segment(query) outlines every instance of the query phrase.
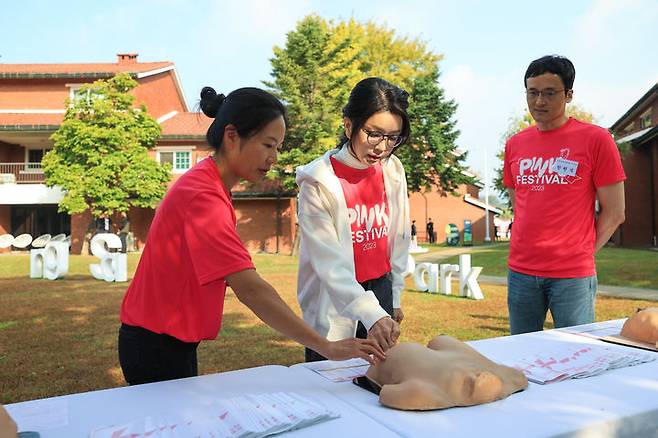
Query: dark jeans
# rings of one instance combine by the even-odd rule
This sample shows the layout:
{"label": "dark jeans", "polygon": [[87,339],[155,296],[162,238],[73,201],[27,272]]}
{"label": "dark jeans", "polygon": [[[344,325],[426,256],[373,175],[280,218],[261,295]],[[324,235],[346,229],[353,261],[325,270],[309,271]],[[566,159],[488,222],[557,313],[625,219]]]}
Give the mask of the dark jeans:
{"label": "dark jeans", "polygon": [[196,350],[199,343],[188,343],[171,336],[152,332],[143,328],[122,324],[119,331],[118,344],[119,360],[125,379],[129,385],[148,383],[194,376],[198,375],[197,356]]}
{"label": "dark jeans", "polygon": [[544,323],[549,309],[556,328],[593,323],[595,318],[595,301],[597,289],[597,276],[573,278],[551,278],[534,276],[508,270],[508,306],[510,322],[510,330],[512,335],[543,330]]}
{"label": "dark jeans", "polygon": [[[390,276],[390,272],[381,277],[360,283],[365,290],[372,290],[378,300],[381,307],[391,316],[393,316],[392,282]],[[326,358],[315,351],[305,347],[305,361],[308,362],[327,360]],[[364,325],[359,320],[357,327],[355,338],[367,339],[368,332]]]}

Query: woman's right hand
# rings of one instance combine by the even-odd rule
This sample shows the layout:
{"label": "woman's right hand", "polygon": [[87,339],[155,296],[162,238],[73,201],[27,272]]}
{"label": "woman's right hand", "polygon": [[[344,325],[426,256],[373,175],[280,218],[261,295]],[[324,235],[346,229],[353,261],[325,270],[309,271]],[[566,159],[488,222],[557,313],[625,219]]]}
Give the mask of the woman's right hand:
{"label": "woman's right hand", "polygon": [[361,358],[372,364],[385,360],[385,353],[374,340],[353,338],[349,338],[337,341],[327,341],[326,346],[319,353],[331,360],[344,360],[354,358]]}
{"label": "woman's right hand", "polygon": [[370,329],[368,333],[368,338],[376,341],[383,351],[385,351],[394,346],[398,339],[400,334],[400,328],[398,323],[389,317],[384,317],[377,321]]}

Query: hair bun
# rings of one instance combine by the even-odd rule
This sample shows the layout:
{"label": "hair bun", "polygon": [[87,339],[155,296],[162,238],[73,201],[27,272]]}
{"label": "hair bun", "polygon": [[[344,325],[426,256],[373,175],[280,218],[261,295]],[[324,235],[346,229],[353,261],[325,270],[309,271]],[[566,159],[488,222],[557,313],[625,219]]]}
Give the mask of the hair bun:
{"label": "hair bun", "polygon": [[200,95],[201,99],[200,103],[200,107],[203,113],[207,116],[211,118],[215,118],[217,113],[225,99],[224,94],[217,94],[215,90],[211,87],[205,86],[201,91]]}

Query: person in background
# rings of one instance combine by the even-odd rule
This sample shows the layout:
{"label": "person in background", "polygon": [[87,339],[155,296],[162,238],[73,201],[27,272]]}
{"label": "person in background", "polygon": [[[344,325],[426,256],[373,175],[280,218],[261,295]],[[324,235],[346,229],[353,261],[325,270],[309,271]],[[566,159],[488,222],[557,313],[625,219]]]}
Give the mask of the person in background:
{"label": "person in background", "polygon": [[428,218],[428,221],[426,225],[426,229],[428,241],[431,244],[435,243],[435,238],[434,223],[433,223],[431,218]]}
{"label": "person in background", "polygon": [[416,246],[417,246],[417,229],[416,225],[415,220],[412,220],[411,231],[411,236],[412,244]]}
{"label": "person in background", "polygon": [[286,131],[285,108],[275,96],[256,88],[241,88],[225,96],[206,86],[201,93],[201,110],[214,120],[207,132],[207,142],[216,150],[214,155],[201,161],[179,178],[167,193],[157,210],[148,234],[148,240],[134,276],[121,305],[121,324],[118,340],[119,359],[125,379],[130,385],[194,376],[198,373],[197,348],[200,341],[214,339],[220,330],[226,286],[230,286],[237,298],[272,328],[333,360],[341,360],[358,357],[371,362],[385,358],[384,353],[374,340],[346,338],[333,342],[321,336],[294,313],[281,298],[275,289],[258,274],[251,258],[237,232],[236,214],[232,205],[231,189],[242,179],[252,182],[261,181],[277,159]]}
{"label": "person in background", "polygon": [[[564,57],[552,55],[543,57],[531,62],[524,76],[528,109],[536,124],[512,136],[506,144],[504,162],[504,180],[514,211],[514,232],[511,237],[508,278],[508,304],[511,334],[515,334],[542,330],[548,309],[552,315],[556,328],[594,322],[597,285],[594,255],[608,240],[617,227],[624,221],[624,173],[619,152],[614,140],[606,129],[568,117],[565,113],[567,103],[572,101],[575,69],[571,61]],[[595,202],[598,198],[601,213],[595,219]]]}
{"label": "person in background", "polygon": [[[402,273],[406,270],[410,240],[410,226],[406,179],[403,166],[394,153],[409,138],[410,125],[407,113],[408,93],[379,77],[361,80],[352,90],[343,112],[344,134],[338,146],[306,165],[297,168],[297,183],[300,189],[298,214],[301,238],[298,283],[298,299],[305,319],[324,337],[334,340],[356,337],[373,339],[384,351],[395,345],[400,332],[399,323],[404,319],[400,299],[404,284]],[[326,356],[314,349],[306,348],[306,361],[323,360]]]}
{"label": "person in background", "polygon": [[127,241],[128,235],[130,231],[130,222],[126,212],[121,212],[120,215],[119,230],[118,234],[122,244],[122,248],[121,252],[126,254],[127,250]]}

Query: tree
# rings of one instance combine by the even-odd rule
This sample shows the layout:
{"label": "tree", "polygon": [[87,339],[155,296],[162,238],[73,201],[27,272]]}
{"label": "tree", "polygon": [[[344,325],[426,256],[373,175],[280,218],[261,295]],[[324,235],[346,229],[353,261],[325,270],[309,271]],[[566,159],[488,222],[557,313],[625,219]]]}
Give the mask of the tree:
{"label": "tree", "polygon": [[409,113],[411,125],[411,137],[407,144],[401,148],[396,153],[404,164],[409,191],[418,191],[422,188],[430,189],[434,186],[445,192],[452,192],[462,183],[473,183],[473,179],[464,173],[467,167],[463,164],[467,154],[458,152],[455,142],[459,134],[453,119],[457,106],[453,100],[446,100],[443,91],[438,85],[439,70],[435,67],[430,73],[416,78],[411,91]]}
{"label": "tree", "polygon": [[154,146],[161,133],[160,125],[148,114],[144,105],[134,107],[135,98],[129,93],[138,83],[127,74],[123,73],[105,81],[101,80],[81,87],[77,99],[69,103],[62,125],[51,137],[55,147],[45,155],[42,162],[47,186],[61,187],[66,195],[59,205],[59,210],[70,214],[81,213],[89,208],[94,218],[120,211],[126,211],[132,206],[154,208],[164,195],[171,174],[169,165],[161,165],[148,156],[148,150]]}
{"label": "tree", "polygon": [[274,47],[274,56],[271,60],[273,81],[264,81],[274,94],[284,101],[287,107],[289,124],[283,149],[274,172],[282,182],[284,189],[295,190],[295,166],[307,163],[335,145],[335,132],[337,128],[336,114],[340,114],[339,100],[344,94],[343,76],[339,74],[342,65],[352,59],[344,54],[349,48],[349,38],[339,42],[331,41],[331,31],[327,22],[316,15],[311,15],[300,21],[295,30],[288,33],[285,48]]}
{"label": "tree", "polygon": [[[503,183],[503,165],[504,161],[505,145],[510,137],[534,124],[534,120],[526,107],[522,115],[513,117],[510,120],[508,127],[501,137],[502,147],[497,156],[501,163],[500,167],[496,169],[496,175],[494,179],[494,186],[504,200],[509,204],[509,200],[507,195],[507,191]],[[592,123],[596,120],[591,113],[576,104],[570,104],[566,109],[566,115],[588,123]]]}
{"label": "tree", "polygon": [[465,155],[456,154],[455,140],[458,134],[452,120],[457,105],[452,101],[446,101],[437,81],[439,76],[437,63],[442,57],[429,51],[423,41],[397,37],[394,31],[371,22],[363,24],[353,20],[334,22],[312,15],[300,21],[294,31],[288,33],[285,48],[274,47],[274,56],[271,60],[273,80],[263,82],[287,104],[290,125],[284,146],[275,171],[286,189],[295,190],[294,171],[296,166],[308,163],[336,145],[342,129],[342,110],[354,85],[364,77],[377,76],[396,84],[409,91],[411,95],[409,112],[414,133],[410,142],[399,150],[398,154],[405,165],[410,182],[409,189],[414,190],[435,185],[448,192],[467,179],[462,172]]}

